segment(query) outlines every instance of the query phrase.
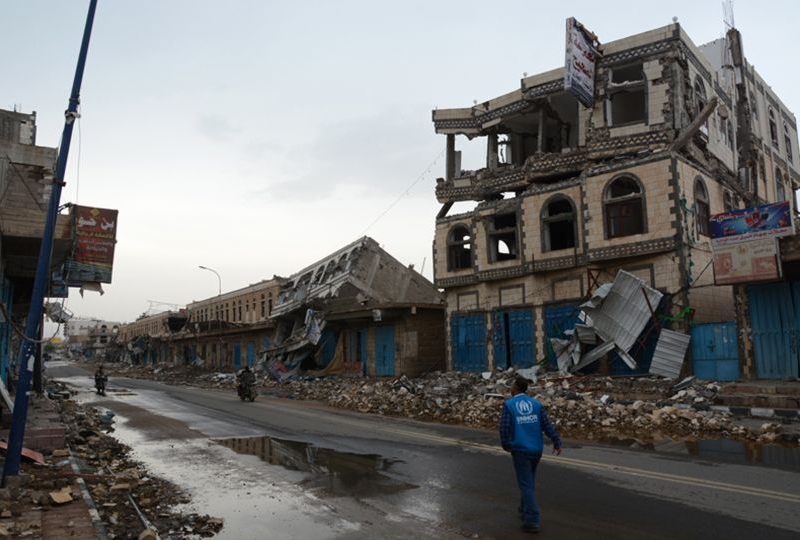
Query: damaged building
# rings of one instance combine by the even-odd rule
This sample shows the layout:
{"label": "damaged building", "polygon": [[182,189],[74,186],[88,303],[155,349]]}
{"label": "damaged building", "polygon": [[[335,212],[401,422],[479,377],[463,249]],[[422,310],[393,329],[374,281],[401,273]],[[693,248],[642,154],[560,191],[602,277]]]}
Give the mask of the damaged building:
{"label": "damaged building", "polygon": [[346,374],[375,376],[416,375],[445,368],[444,325],[444,309],[441,293],[411,266],[405,266],[380,247],[373,238],[363,237],[289,277],[281,287],[272,314],[276,324],[275,345],[266,351],[264,359],[271,374],[282,381],[298,373],[327,374]]}
{"label": "damaged building", "polygon": [[[37,145],[37,112],[25,113],[0,109],[0,303],[2,307],[0,318],[0,379],[4,384],[8,381],[10,369],[19,344],[19,335],[13,331],[18,321],[25,321],[31,306],[31,299],[53,178],[57,152],[56,148]],[[74,229],[71,214],[58,214],[55,224],[50,269],[53,273],[67,258],[72,250]],[[49,290],[49,295],[54,298],[63,298],[67,296],[66,290]]]}
{"label": "damaged building", "polygon": [[253,366],[259,353],[271,345],[275,326],[270,317],[283,278],[276,277],[187,304],[186,307],[153,314],[145,313],[135,321],[122,325],[120,331],[120,342],[125,344],[128,361],[139,364],[201,365],[219,370],[239,369],[245,365]]}
{"label": "damaged building", "polygon": [[363,237],[288,278],[275,276],[271,279],[191,303],[182,308],[155,314],[144,314],[135,321],[121,325],[118,340],[126,349],[126,360],[136,364],[199,365],[222,371],[238,370],[244,366],[257,366],[281,380],[300,374],[346,374],[375,376],[416,375],[445,367],[444,324],[444,307],[441,293],[411,266],[404,266],[368,237]]}
{"label": "damaged building", "polygon": [[[735,321],[734,285],[715,285],[709,224],[712,215],[788,199],[795,214],[794,192],[800,187],[796,118],[743,56],[741,34],[732,28],[725,38],[698,48],[676,21],[668,26],[603,44],[583,28],[587,42],[582,67],[593,76],[585,96],[565,88],[566,67],[523,78],[515,91],[465,108],[433,110],[434,131],[446,136],[446,172],[437,182],[436,199],[443,205],[437,217],[434,244],[434,283],[445,291],[448,368],[461,371],[525,368],[544,360],[556,367],[551,338],[561,338],[580,321],[581,306],[602,284],[612,283],[622,270],[660,294],[649,321],[688,335],[696,323],[722,323]],[[648,370],[658,333],[645,328],[632,343],[629,354],[636,362],[633,367],[612,351],[601,365],[612,374],[634,374]],[[483,141],[479,168],[471,171],[462,166],[476,141]]]}

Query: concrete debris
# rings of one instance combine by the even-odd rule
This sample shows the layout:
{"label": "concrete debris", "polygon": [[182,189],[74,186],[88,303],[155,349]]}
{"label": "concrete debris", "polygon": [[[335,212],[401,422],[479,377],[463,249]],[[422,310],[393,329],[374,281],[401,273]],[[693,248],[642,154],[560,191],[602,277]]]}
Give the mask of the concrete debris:
{"label": "concrete debris", "polygon": [[[20,476],[8,478],[7,486],[0,490],[0,518],[4,518],[2,524],[14,537],[30,535],[28,522],[19,517],[35,509],[45,509],[49,506],[73,504],[80,499],[75,482],[76,477],[82,478],[95,506],[108,538],[137,538],[135,531],[144,530],[139,513],[149,520],[157,537],[180,538],[197,538],[213,536],[222,529],[222,521],[213,517],[178,511],[178,506],[190,502],[188,495],[182,492],[179,487],[166,481],[149,475],[143,465],[130,458],[130,449],[106,433],[113,415],[104,409],[98,410],[80,405],[67,397],[52,401],[60,419],[66,428],[68,449],[55,449],[42,466],[24,462]],[[70,391],[58,382],[50,382],[56,389],[48,396],[70,396]],[[62,459],[68,455],[74,459]]]}
{"label": "concrete debris", "polygon": [[[690,377],[674,385],[671,380],[653,376],[619,377],[560,375],[545,373],[538,376],[536,382],[529,387],[529,393],[541,399],[564,437],[576,439],[633,438],[642,442],[666,439],[726,438],[757,442],[779,442],[793,445],[798,444],[798,433],[779,432],[780,424],[774,423],[762,429],[746,425],[728,412],[713,408],[721,386],[713,382],[702,382]],[[496,429],[502,400],[509,395],[510,384],[518,372],[513,369],[480,373],[436,372],[414,379],[404,376],[393,379],[367,379],[359,377],[298,378],[282,383],[266,377],[261,380],[260,395],[319,401],[335,407],[362,412],[492,429]],[[211,374],[199,375],[191,368],[175,367],[158,373],[158,378],[165,382],[234,390],[234,382],[222,382]],[[151,369],[126,367],[123,375],[130,377],[152,378]]]}
{"label": "concrete debris", "polygon": [[[58,505],[63,504],[69,503],[73,500],[71,486],[66,486],[60,490],[56,491],[52,491],[48,494],[53,503]],[[37,501],[32,501],[35,503],[39,503],[38,499]]]}

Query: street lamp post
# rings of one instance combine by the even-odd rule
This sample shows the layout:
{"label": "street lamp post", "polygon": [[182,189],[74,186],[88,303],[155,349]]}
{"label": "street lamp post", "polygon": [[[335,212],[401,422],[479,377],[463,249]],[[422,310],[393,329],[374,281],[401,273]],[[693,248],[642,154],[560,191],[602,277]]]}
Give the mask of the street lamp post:
{"label": "street lamp post", "polygon": [[215,270],[211,268],[204,266],[200,265],[199,268],[205,270],[209,271],[215,274],[218,280],[218,295],[221,296],[221,278],[218,272]]}

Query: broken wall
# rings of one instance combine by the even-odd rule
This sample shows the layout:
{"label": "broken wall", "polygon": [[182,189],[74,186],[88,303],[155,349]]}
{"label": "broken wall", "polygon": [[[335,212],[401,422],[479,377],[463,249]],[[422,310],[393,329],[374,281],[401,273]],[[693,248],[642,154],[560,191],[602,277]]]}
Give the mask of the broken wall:
{"label": "broken wall", "polygon": [[681,255],[674,263],[681,268],[686,280],[684,284],[689,287],[681,301],[694,309],[693,319],[695,323],[730,321],[735,319],[732,286],[714,286],[713,256],[709,234],[703,233],[698,221],[698,206],[700,202],[695,199],[695,186],[698,179],[702,180],[708,195],[708,208],[710,215],[725,212],[726,193],[732,193],[713,177],[695,166],[683,160],[676,160],[676,173],[682,201],[679,216],[683,240]]}
{"label": "broken wall", "polygon": [[399,326],[401,330],[398,342],[398,359],[395,371],[395,375],[405,374],[410,377],[417,377],[432,371],[442,370],[446,369],[446,355],[445,344],[446,340],[444,314],[443,310],[417,310],[416,314],[412,314],[405,317]]}

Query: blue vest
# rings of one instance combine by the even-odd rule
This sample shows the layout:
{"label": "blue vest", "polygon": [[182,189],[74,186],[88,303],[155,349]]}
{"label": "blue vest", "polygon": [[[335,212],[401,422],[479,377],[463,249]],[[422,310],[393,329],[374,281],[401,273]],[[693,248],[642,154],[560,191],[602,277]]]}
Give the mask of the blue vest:
{"label": "blue vest", "polygon": [[542,406],[538,401],[524,394],[520,393],[505,401],[504,405],[510,413],[512,418],[512,431],[509,446],[512,451],[521,451],[535,453],[543,453],[543,438],[540,417]]}

